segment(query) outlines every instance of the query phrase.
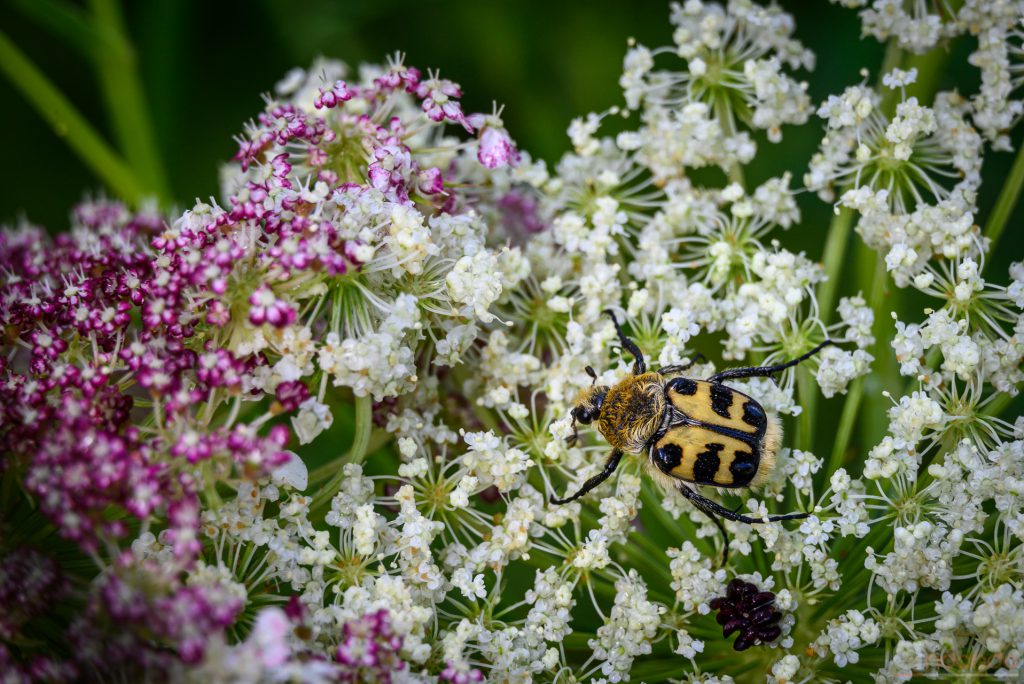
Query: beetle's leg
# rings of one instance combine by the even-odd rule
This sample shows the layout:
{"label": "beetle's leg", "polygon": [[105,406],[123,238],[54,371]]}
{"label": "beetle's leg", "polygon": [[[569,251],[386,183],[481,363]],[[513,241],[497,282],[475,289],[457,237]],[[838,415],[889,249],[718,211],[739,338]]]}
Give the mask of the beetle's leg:
{"label": "beetle's leg", "polygon": [[575,445],[578,440],[578,430],[576,418],[575,413],[571,413],[572,418],[571,422],[572,434],[566,438],[566,444],[571,447]]}
{"label": "beetle's leg", "polygon": [[661,367],[658,371],[658,373],[665,376],[669,375],[678,374],[684,372],[696,364],[704,361],[705,359],[704,355],[700,353],[696,353],[688,363],[672,365]]}
{"label": "beetle's leg", "polygon": [[765,366],[729,369],[711,376],[708,381],[714,383],[719,383],[725,380],[752,377],[772,377],[777,373],[794,366],[806,360],[827,346],[838,344],[831,340],[826,340],[798,358],[784,363],[772,366]]}
{"label": "beetle's leg", "polygon": [[549,500],[551,504],[563,504],[571,502],[581,497],[599,485],[606,480],[613,474],[619,463],[623,455],[622,451],[618,449],[614,449],[609,456],[602,471],[598,474],[588,479],[577,492],[566,498],[562,499],[557,499],[553,494]]}
{"label": "beetle's leg", "polygon": [[646,364],[642,353],[636,344],[625,335],[614,313],[611,309],[607,309],[602,312],[610,317],[613,323],[621,345],[627,351],[633,356],[635,360],[633,368],[634,375],[639,375],[646,372]]}
{"label": "beetle's leg", "polygon": [[703,513],[715,524],[722,536],[723,541],[722,562],[720,567],[724,568],[727,564],[729,553],[729,537],[721,518],[711,509],[702,505],[702,501],[709,501],[702,496],[697,500],[690,498],[688,493],[693,493],[687,485],[680,483],[676,486],[684,496],[688,498],[695,507]]}
{"label": "beetle's leg", "polygon": [[807,518],[810,513],[794,513],[772,516],[766,521],[758,518],[754,518],[737,513],[703,496],[688,486],[681,485],[678,490],[692,503],[702,511],[719,516],[723,518],[752,525],[786,520]]}

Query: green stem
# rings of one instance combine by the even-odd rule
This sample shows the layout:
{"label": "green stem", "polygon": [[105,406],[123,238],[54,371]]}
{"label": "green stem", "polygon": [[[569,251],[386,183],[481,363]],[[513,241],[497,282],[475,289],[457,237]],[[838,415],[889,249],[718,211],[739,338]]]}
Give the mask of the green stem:
{"label": "green stem", "polygon": [[[830,475],[843,464],[845,454],[850,441],[859,410],[864,391],[864,378],[860,377],[853,382],[847,394],[826,472]],[[880,311],[886,290],[887,273],[879,259],[875,258],[872,264],[870,274],[863,268],[861,275],[863,284],[870,280],[871,285],[868,297],[868,306],[876,313]],[[874,352],[878,352],[877,343]]]}
{"label": "green stem", "polygon": [[863,378],[857,378],[852,382],[847,394],[832,450],[825,472],[830,476],[845,463],[845,454],[851,438],[854,424],[858,413],[863,393]]}
{"label": "green stem", "polygon": [[816,406],[818,398],[818,391],[815,386],[814,377],[806,367],[797,367],[796,376],[798,395],[802,410],[797,423],[797,438],[795,442],[798,449],[813,452],[813,438],[816,414]]}
{"label": "green stem", "polygon": [[116,49],[107,32],[97,30],[91,18],[80,8],[64,0],[12,0],[11,4],[14,8],[39,25],[53,34],[60,40],[72,46],[91,60],[97,60],[100,52]]}
{"label": "green stem", "polygon": [[310,508],[313,512],[331,499],[338,490],[345,478],[343,465],[350,463],[362,463],[367,453],[373,425],[372,416],[372,396],[355,396],[355,419],[353,444],[348,454],[336,465],[337,471],[334,475],[315,495]]}
{"label": "green stem", "polygon": [[834,217],[829,228],[823,254],[823,268],[827,279],[819,286],[818,299],[820,317],[823,323],[828,325],[832,316],[838,290],[839,280],[841,274],[847,248],[850,241],[850,235],[853,224],[853,211],[845,207],[840,209],[838,214]]}
{"label": "green stem", "polygon": [[665,681],[683,676],[693,671],[694,666],[679,655],[667,658],[646,658],[635,663],[630,672],[630,677],[639,681]]}
{"label": "green stem", "polygon": [[1018,201],[1021,189],[1024,184],[1024,146],[1021,147],[1017,154],[1009,174],[1003,186],[994,208],[983,230],[983,235],[991,240],[990,251],[993,251],[1007,224],[1012,212]]}
{"label": "green stem", "polygon": [[895,68],[900,67],[904,60],[904,52],[898,45],[897,40],[893,38],[887,43],[883,61],[877,75],[876,88],[882,95],[880,106],[883,112],[890,115],[894,112],[899,91],[886,88],[882,83],[883,77]]}
{"label": "green stem", "polygon": [[372,396],[355,396],[355,434],[349,462],[361,463],[367,452],[373,425],[372,418]]}
{"label": "green stem", "polygon": [[[876,313],[872,331],[876,341],[870,351],[874,357],[872,372],[864,378],[864,395],[878,401],[884,390],[896,395],[902,387],[903,381],[891,344],[893,322],[889,317],[878,315],[884,311],[900,311],[898,301],[902,296],[899,290],[892,290],[883,257],[861,244],[857,251],[857,263],[865,277],[864,284],[871,283],[870,307]],[[866,412],[858,431],[862,445],[876,445],[888,431],[887,400],[885,404],[876,405],[877,410]]]}
{"label": "green stem", "polygon": [[171,200],[156,144],[153,136],[143,90],[137,69],[136,54],[128,39],[122,16],[116,0],[90,0],[97,30],[107,35],[111,49],[99,51],[96,56],[97,69],[109,116],[121,149],[137,174],[141,177],[147,189],[166,202]]}
{"label": "green stem", "polygon": [[102,138],[48,79],[9,39],[4,33],[0,31],[0,69],[52,127],[57,135],[65,140],[69,146],[90,169],[118,196],[132,203],[137,203],[145,197],[146,191],[136,178],[131,168],[104,142]]}
{"label": "green stem", "polygon": [[[727,93],[723,91],[714,97],[714,109],[715,115],[722,127],[724,135],[728,137],[732,137],[736,135],[737,129],[731,105],[730,104]],[[735,161],[728,165],[727,173],[730,183],[736,183],[745,189],[744,173],[740,163]]]}
{"label": "green stem", "polygon": [[217,479],[214,475],[209,461],[204,461],[200,469],[202,475],[203,487],[203,492],[207,508],[216,509],[220,507],[223,502],[216,488]]}
{"label": "green stem", "polygon": [[987,416],[999,416],[1006,407],[1015,399],[1010,395],[1006,393],[1000,393],[985,407],[982,413]]}
{"label": "green stem", "polygon": [[[343,463],[351,462],[352,451],[345,453],[340,459],[334,459],[312,470],[309,474],[309,486],[315,488],[318,484],[334,475]],[[366,451],[371,454],[381,448],[392,440],[394,436],[393,434],[383,430],[373,430]]]}

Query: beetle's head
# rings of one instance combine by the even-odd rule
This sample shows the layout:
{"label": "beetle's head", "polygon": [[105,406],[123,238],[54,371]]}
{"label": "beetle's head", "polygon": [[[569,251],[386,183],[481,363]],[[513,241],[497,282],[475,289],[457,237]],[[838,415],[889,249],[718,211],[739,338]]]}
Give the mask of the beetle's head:
{"label": "beetle's head", "polygon": [[608,386],[596,384],[596,373],[588,366],[587,371],[595,381],[591,386],[581,391],[571,412],[573,434],[567,438],[567,442],[571,445],[577,441],[577,422],[586,425],[599,418],[602,406],[609,390]]}

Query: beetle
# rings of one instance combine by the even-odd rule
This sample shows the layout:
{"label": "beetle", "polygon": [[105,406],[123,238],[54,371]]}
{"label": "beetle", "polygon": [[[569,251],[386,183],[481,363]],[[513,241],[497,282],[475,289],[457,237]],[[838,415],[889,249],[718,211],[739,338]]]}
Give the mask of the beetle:
{"label": "beetle", "polygon": [[[755,399],[723,383],[729,380],[754,377],[774,378],[777,373],[801,363],[835,342],[827,339],[796,359],[776,365],[727,369],[701,381],[681,376],[703,357],[699,354],[686,365],[671,365],[649,372],[640,348],[626,336],[612,310],[603,311],[613,322],[620,344],[634,359],[632,374],[610,387],[597,384],[597,375],[592,367],[585,368],[594,382],[581,392],[571,412],[573,433],[566,440],[573,445],[578,438],[578,424],[593,424],[612,448],[602,471],[586,481],[577,492],[561,500],[551,495],[551,504],[568,504],[592,490],[612,475],[624,454],[647,454],[647,472],[663,485],[674,488],[711,519],[725,538],[723,566],[728,557],[728,538],[721,518],[755,525],[766,521],[733,512],[699,493],[698,486],[736,488],[757,486],[765,481],[773,469],[783,436],[779,417],[768,413]],[[792,513],[768,517],[769,522],[806,518],[809,513]]]}

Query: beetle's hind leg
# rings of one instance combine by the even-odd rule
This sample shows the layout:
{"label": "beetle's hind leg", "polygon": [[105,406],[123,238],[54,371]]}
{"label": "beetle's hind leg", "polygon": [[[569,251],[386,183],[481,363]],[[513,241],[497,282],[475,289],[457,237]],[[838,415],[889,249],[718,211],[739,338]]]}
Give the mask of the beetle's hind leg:
{"label": "beetle's hind leg", "polygon": [[611,309],[607,309],[601,312],[607,315],[611,318],[620,342],[621,346],[633,356],[635,360],[633,368],[633,374],[637,376],[646,372],[646,363],[642,353],[637,345],[625,335],[614,313]]}
{"label": "beetle's hind leg", "polygon": [[[728,537],[720,518],[741,522],[752,525],[757,524],[764,524],[765,520],[742,515],[723,506],[705,497],[685,484],[680,483],[677,487],[681,494],[690,501],[693,505],[711,518],[722,533],[725,538],[725,544],[723,554],[723,566],[728,559]],[[767,522],[776,522],[786,520],[807,518],[810,513],[791,513],[768,517]]]}
{"label": "beetle's hind leg", "polygon": [[793,513],[771,516],[766,521],[759,518],[753,518],[733,511],[705,497],[689,487],[682,484],[679,488],[681,493],[696,506],[706,512],[711,512],[723,518],[752,525],[786,520],[807,518],[810,513]]}
{"label": "beetle's hind leg", "polygon": [[720,567],[724,568],[727,564],[729,555],[729,544],[730,540],[726,529],[719,515],[715,513],[713,509],[703,506],[701,502],[710,501],[699,495],[697,500],[691,498],[690,493],[695,494],[686,484],[679,483],[677,487],[681,493],[693,503],[695,507],[707,516],[716,526],[721,534],[723,545],[721,563]]}
{"label": "beetle's hind leg", "polygon": [[770,366],[763,366],[729,369],[711,376],[708,381],[714,383],[719,383],[725,380],[753,377],[765,377],[774,378],[775,374],[794,366],[808,359],[825,347],[837,345],[833,340],[826,340],[806,353],[797,358],[781,364]]}

